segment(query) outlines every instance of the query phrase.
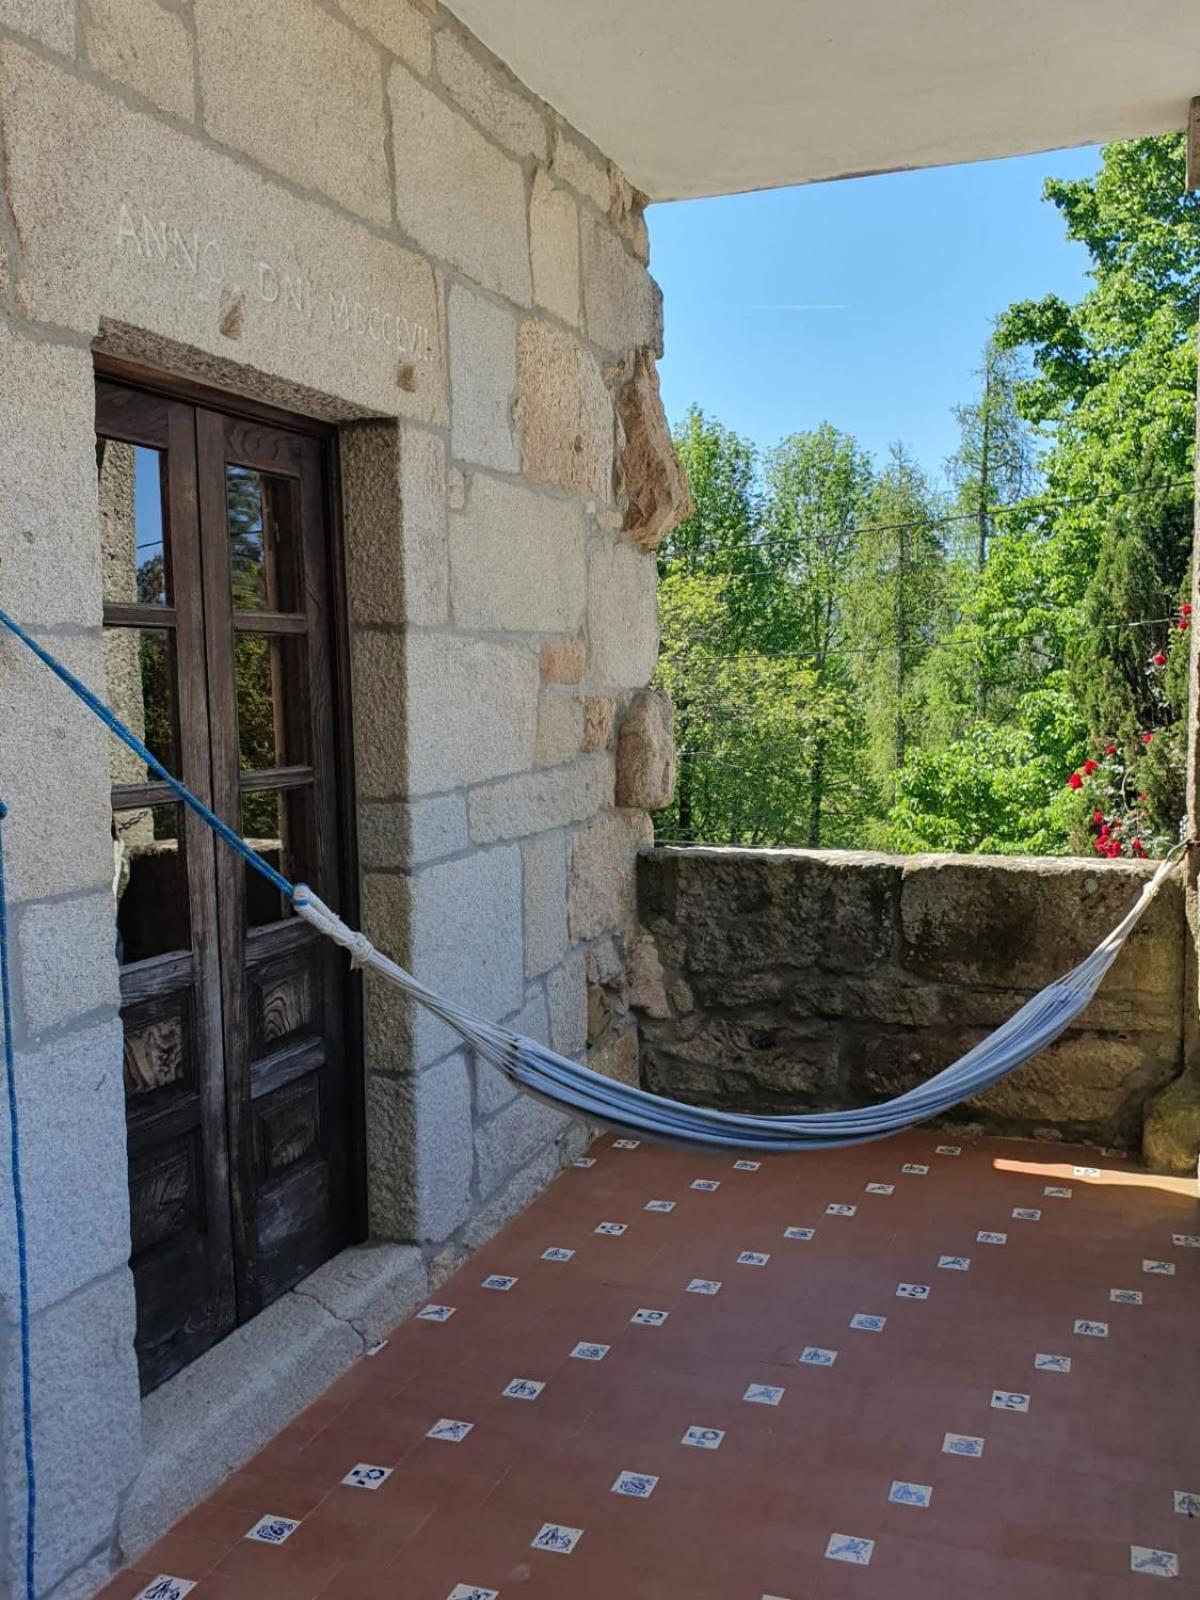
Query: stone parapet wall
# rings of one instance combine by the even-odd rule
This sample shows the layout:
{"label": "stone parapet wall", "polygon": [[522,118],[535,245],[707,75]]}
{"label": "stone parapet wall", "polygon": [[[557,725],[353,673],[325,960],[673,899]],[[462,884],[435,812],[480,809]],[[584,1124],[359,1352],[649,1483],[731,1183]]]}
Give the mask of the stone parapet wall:
{"label": "stone parapet wall", "polygon": [[[639,863],[639,897],[644,930],[635,961],[633,998],[641,1019],[643,1080],[649,1088],[687,1100],[762,1111],[822,1110],[869,1103],[899,1094],[945,1067],[1093,949],[1130,906],[1152,865],[1051,859],[932,856],[901,858],[848,852],[660,848]],[[1185,933],[1181,883],[1173,878],[1147,911],[1087,1012],[1054,1045],[951,1117],[998,1132],[1092,1141],[1133,1151],[1140,1147],[1147,1104],[1181,1070]]]}

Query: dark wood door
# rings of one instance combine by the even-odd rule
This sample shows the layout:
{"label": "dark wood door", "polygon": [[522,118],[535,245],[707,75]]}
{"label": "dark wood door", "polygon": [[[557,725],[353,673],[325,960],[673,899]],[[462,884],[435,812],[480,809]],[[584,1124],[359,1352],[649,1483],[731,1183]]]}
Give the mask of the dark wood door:
{"label": "dark wood door", "polygon": [[[223,845],[121,746],[112,755],[114,855],[129,1140],[132,1259],[138,1298],[138,1352],[144,1388],[153,1387],[313,1270],[352,1238],[351,1075],[357,1064],[345,970],[336,950],[292,916],[279,893]],[[101,378],[97,406],[108,691],[115,708],[161,760],[286,876],[341,904],[348,860],[337,779],[341,671],[335,644],[326,440],[307,432]]]}

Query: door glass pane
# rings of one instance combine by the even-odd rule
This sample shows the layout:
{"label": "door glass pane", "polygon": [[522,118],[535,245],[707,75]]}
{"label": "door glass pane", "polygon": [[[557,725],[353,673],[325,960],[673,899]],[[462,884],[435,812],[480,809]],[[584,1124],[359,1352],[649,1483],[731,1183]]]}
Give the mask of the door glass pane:
{"label": "door glass pane", "polygon": [[[171,773],[176,774],[175,667],[174,635],[166,630],[111,627],[104,631],[104,644],[108,702],[121,720],[139,737]],[[114,739],[109,741],[110,778],[113,785],[134,784],[157,780],[146,764],[125,746]]]}
{"label": "door glass pane", "polygon": [[[285,790],[261,791],[242,795],[243,835],[255,850],[293,884],[310,880],[312,876],[312,799],[310,787]],[[245,867],[245,901],[247,926],[260,926],[285,919],[290,913],[282,894],[248,863]]]}
{"label": "door glass pane", "polygon": [[294,482],[230,464],[226,469],[226,505],[233,607],[235,611],[295,612],[301,610],[300,553]]}
{"label": "door glass pane", "polygon": [[117,958],[123,964],[190,948],[188,892],[182,825],[182,805],[173,803],[116,811],[113,816],[114,860],[114,892],[117,904]]}
{"label": "door glass pane", "polygon": [[238,633],[234,636],[234,667],[236,688],[240,768],[245,771],[309,763],[305,710],[306,696],[305,643],[302,637]]}
{"label": "door glass pane", "polygon": [[104,598],[108,602],[165,605],[173,602],[168,545],[164,518],[165,462],[161,451],[100,437],[97,442]]}

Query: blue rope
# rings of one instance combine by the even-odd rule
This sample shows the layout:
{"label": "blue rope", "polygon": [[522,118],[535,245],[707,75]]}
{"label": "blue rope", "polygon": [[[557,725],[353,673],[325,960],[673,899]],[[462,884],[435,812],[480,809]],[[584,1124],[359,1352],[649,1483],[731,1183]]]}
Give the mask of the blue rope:
{"label": "blue rope", "polygon": [[[35,1600],[35,1542],[37,1497],[33,1431],[29,1276],[26,1225],[21,1170],[20,1134],[8,951],[8,924],[2,841],[0,836],[0,1011],[3,1021],[5,1074],[10,1137],[10,1168],[17,1250],[24,1455],[26,1483],[25,1589],[27,1600]],[[7,807],[0,800],[0,823],[7,815]]]}
{"label": "blue rope", "polygon": [[19,639],[162,781],[238,854],[280,891],[290,903],[293,898],[294,886],[241,838],[233,829],[200,800],[158,760],[140,739],[75,675],[0,607],[0,623]]}

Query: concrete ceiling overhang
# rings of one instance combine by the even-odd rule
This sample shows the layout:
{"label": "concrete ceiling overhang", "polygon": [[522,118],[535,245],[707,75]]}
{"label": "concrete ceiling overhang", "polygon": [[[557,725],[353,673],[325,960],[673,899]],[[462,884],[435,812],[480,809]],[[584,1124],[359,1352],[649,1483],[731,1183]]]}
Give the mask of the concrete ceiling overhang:
{"label": "concrete ceiling overhang", "polygon": [[1200,92],[1200,0],[746,0],[450,0],[450,9],[529,86],[600,147],[653,200],[720,194],[870,173],[977,160],[1163,132],[1185,126],[1189,99]]}

